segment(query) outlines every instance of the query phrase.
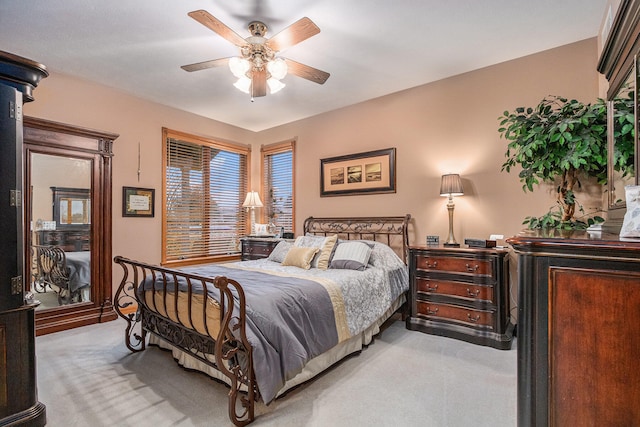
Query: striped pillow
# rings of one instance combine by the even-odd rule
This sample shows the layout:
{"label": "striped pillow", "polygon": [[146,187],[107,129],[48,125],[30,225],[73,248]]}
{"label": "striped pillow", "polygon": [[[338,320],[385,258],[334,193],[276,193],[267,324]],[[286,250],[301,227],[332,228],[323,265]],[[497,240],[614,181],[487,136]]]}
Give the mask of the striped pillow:
{"label": "striped pillow", "polygon": [[330,264],[330,268],[335,269],[349,269],[362,271],[367,267],[368,261],[371,255],[372,249],[369,245],[359,241],[348,241],[339,244],[336,248]]}

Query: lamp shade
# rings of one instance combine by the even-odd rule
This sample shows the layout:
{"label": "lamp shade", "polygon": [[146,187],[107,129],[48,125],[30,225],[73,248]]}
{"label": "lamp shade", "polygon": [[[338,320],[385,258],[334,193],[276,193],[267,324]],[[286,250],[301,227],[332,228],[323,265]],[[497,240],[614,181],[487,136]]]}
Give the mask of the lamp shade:
{"label": "lamp shade", "polygon": [[464,195],[462,183],[459,174],[444,174],[441,179],[440,196],[450,196],[448,195],[456,196]]}
{"label": "lamp shade", "polygon": [[271,95],[276,93],[286,86],[285,84],[274,78],[270,78],[267,80],[267,84],[270,90]]}
{"label": "lamp shade", "polygon": [[258,192],[254,191],[251,191],[247,193],[245,200],[242,206],[248,208],[263,207],[263,203],[261,201],[259,197]]}
{"label": "lamp shade", "polygon": [[233,57],[229,59],[228,65],[230,69],[234,76],[240,78],[247,75],[245,74],[251,69],[251,65],[247,59],[237,57]]}
{"label": "lamp shade", "polygon": [[267,68],[272,77],[278,80],[280,80],[286,76],[288,70],[288,66],[284,60],[280,58],[276,58],[267,64]]}
{"label": "lamp shade", "polygon": [[244,76],[240,77],[234,85],[235,87],[245,93],[249,94],[252,82],[252,80]]}

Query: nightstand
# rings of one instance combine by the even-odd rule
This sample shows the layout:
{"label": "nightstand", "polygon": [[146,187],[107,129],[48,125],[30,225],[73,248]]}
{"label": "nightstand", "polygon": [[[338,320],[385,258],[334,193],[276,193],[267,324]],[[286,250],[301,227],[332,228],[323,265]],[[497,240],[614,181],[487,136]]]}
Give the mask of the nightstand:
{"label": "nightstand", "polygon": [[489,346],[499,349],[511,349],[514,325],[511,323],[509,309],[508,262],[508,251],[504,249],[449,248],[441,247],[411,246],[409,250],[410,301],[410,315],[406,321],[407,329],[459,339],[476,344]]}
{"label": "nightstand", "polygon": [[265,238],[248,236],[240,239],[241,241],[241,261],[259,259],[268,257],[275,247],[282,239],[278,238]]}

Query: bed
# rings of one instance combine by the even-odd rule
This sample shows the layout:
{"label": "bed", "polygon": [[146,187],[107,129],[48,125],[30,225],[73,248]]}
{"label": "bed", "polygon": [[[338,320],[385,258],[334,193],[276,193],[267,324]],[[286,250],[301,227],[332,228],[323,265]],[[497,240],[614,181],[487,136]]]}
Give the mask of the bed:
{"label": "bed", "polygon": [[57,295],[59,305],[69,304],[69,303],[86,301],[91,282],[90,251],[65,252],[62,247],[54,245],[32,245],[31,254],[35,267],[33,280],[35,292],[45,292],[47,287],[51,288]]}
{"label": "bed", "polygon": [[341,218],[307,218],[304,223],[304,233],[293,241],[282,240],[267,259],[169,269],[115,256],[114,261],[123,268],[123,276],[115,296],[116,312],[127,321],[125,344],[132,352],[143,351],[148,343],[170,349],[178,362],[187,368],[200,370],[230,385],[228,405],[229,418],[235,425],[242,426],[254,421],[254,404],[259,399],[267,404],[293,387],[313,377],[347,355],[360,350],[372,340],[382,324],[397,311],[404,312],[408,285],[407,260],[409,215],[393,217]]}

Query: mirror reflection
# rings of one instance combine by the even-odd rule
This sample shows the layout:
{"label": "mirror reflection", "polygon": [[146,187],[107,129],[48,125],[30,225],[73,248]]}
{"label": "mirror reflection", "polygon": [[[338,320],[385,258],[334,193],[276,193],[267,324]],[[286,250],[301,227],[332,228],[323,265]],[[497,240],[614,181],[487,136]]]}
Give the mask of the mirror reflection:
{"label": "mirror reflection", "polygon": [[40,304],[35,310],[44,310],[91,300],[91,254],[90,250],[91,220],[91,176],[92,164],[91,160],[58,156],[39,153],[31,153],[31,210],[30,214],[32,235],[31,240],[31,291]]}
{"label": "mirror reflection", "polygon": [[633,69],[611,103],[613,114],[613,144],[612,151],[614,156],[610,156],[609,175],[610,179],[609,190],[609,208],[625,207],[625,193],[624,186],[635,184],[635,172],[634,168],[635,158],[635,99],[637,66]]}

